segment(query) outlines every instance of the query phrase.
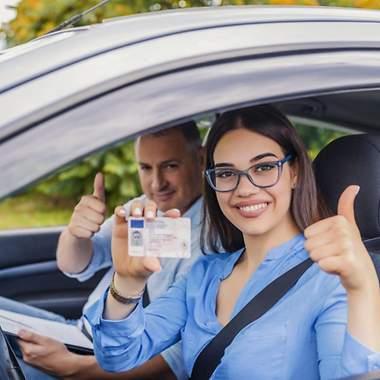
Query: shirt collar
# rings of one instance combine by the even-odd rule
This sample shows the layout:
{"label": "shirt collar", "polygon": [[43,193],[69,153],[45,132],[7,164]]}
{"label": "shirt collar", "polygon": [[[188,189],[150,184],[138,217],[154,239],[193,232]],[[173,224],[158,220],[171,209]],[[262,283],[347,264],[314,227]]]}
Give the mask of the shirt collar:
{"label": "shirt collar", "polygon": [[[305,240],[304,236],[301,232],[289,240],[270,250],[268,252],[264,260],[265,261],[280,259],[290,255],[297,254],[300,252],[304,252],[304,244]],[[229,269],[233,270],[232,268],[245,250],[245,248],[243,248],[232,254],[227,254],[230,256],[228,261],[230,265],[227,265],[226,270],[224,274],[229,274]]]}
{"label": "shirt collar", "polygon": [[274,260],[282,258],[291,254],[295,254],[304,249],[304,243],[305,239],[302,233],[300,233],[295,236],[289,240],[269,250],[264,260],[264,261],[269,260]]}

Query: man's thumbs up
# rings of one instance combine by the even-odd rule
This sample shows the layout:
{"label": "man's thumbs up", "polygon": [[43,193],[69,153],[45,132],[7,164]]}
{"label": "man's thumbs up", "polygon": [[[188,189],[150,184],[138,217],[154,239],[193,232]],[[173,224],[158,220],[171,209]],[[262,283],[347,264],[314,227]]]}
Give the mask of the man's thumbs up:
{"label": "man's thumbs up", "polygon": [[103,202],[105,202],[105,194],[104,177],[102,173],[98,172],[95,177],[93,187],[94,187],[93,196],[102,201]]}
{"label": "man's thumbs up", "polygon": [[92,237],[94,233],[98,232],[105,219],[106,214],[105,193],[104,178],[102,173],[97,173],[94,179],[94,187],[93,194],[83,196],[80,201],[75,207],[68,227],[70,234],[78,238],[84,238],[88,239]]}

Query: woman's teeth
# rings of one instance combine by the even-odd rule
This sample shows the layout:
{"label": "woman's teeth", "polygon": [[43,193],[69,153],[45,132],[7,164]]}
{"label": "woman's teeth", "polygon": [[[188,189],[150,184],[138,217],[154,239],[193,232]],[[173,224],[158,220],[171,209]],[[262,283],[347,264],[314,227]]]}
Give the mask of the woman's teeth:
{"label": "woman's teeth", "polygon": [[262,203],[258,204],[246,206],[239,207],[240,210],[244,212],[252,212],[256,211],[260,209],[266,208],[269,205],[266,203]]}

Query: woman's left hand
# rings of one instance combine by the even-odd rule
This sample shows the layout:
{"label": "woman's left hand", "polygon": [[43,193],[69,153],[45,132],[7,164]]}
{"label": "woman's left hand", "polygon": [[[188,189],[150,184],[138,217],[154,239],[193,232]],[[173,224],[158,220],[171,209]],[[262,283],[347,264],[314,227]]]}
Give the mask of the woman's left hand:
{"label": "woman's left hand", "polygon": [[309,252],[311,259],[317,263],[325,272],[339,275],[342,283],[348,293],[364,289],[374,285],[378,286],[378,282],[372,261],[361,239],[361,235],[355,220],[354,207],[355,198],[360,189],[359,186],[350,185],[346,188],[341,195],[338,202],[338,211],[336,216],[330,217],[317,222],[305,229],[304,234],[306,238],[305,249]]}

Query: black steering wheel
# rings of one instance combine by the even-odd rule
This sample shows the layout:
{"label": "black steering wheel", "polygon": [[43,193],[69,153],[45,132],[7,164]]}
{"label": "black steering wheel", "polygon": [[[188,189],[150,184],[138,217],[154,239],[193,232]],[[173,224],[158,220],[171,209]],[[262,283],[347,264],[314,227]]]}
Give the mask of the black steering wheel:
{"label": "black steering wheel", "polygon": [[20,380],[24,380],[26,379],[19,365],[15,355],[4,333],[0,326],[0,379]]}

